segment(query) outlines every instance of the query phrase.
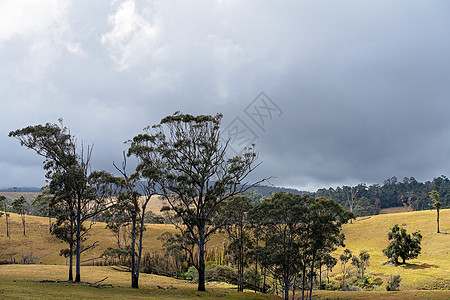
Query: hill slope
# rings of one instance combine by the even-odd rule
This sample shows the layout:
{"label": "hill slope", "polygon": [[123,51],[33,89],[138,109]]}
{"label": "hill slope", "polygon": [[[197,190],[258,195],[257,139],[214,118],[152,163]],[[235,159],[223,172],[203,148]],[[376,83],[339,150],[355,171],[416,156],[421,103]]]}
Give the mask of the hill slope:
{"label": "hill slope", "polygon": [[[368,269],[369,273],[384,279],[393,274],[400,274],[402,278],[401,289],[411,289],[450,288],[450,209],[441,210],[441,234],[436,234],[436,211],[423,211],[388,214],[361,218],[351,224],[346,224],[343,229],[346,236],[346,247],[357,255],[361,249],[368,250],[370,254],[370,265]],[[5,220],[4,215],[0,220],[0,261],[8,261],[14,256],[17,262],[21,260],[21,255],[30,253],[39,258],[39,262],[45,264],[65,264],[65,259],[59,255],[60,249],[67,248],[65,244],[51,236],[48,231],[48,219],[40,217],[27,216],[27,236],[23,236],[20,218],[17,214],[12,214],[12,232],[10,240],[6,237]],[[398,266],[388,265],[380,265],[387,260],[382,253],[382,249],[388,245],[387,233],[394,224],[404,225],[410,233],[419,229],[423,236],[422,245],[422,253],[416,260],[409,260],[407,264]],[[105,224],[100,222],[94,225],[88,242],[99,241],[99,247],[82,255],[82,259],[87,259],[99,256],[107,247],[115,247],[113,236],[109,231],[105,229]],[[175,228],[170,225],[148,225],[144,237],[144,252],[153,252],[161,249],[161,243],[157,238],[165,231],[176,232]],[[223,238],[216,235],[208,245],[209,250],[213,247],[222,247]],[[341,272],[339,263],[335,268],[336,273]],[[342,249],[338,249],[335,255],[339,255]]]}
{"label": "hill slope", "polygon": [[[343,227],[346,238],[345,244],[347,248],[351,250],[354,254],[358,255],[361,250],[368,250],[370,254],[370,261],[369,272],[377,276],[386,277],[392,274],[400,274],[402,279],[401,285],[402,289],[424,289],[443,288],[450,289],[450,209],[441,210],[440,217],[441,234],[436,234],[436,211],[423,211],[396,213],[360,218],[352,224],[347,224]],[[422,243],[422,251],[418,258],[413,260],[408,260],[406,265],[395,266],[390,264],[382,266],[381,264],[387,261],[387,258],[383,256],[382,250],[387,246],[388,242],[387,234],[390,228],[396,224],[403,225],[409,234],[415,231],[420,231],[423,236]],[[340,270],[340,266],[336,265],[336,270]],[[342,252],[341,248],[337,252]]]}

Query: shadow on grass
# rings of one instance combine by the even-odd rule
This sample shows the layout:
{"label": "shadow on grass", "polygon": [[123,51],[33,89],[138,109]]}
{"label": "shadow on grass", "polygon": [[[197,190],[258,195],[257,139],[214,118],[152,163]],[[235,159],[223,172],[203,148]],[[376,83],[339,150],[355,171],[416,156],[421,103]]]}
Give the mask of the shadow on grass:
{"label": "shadow on grass", "polygon": [[407,263],[405,264],[399,265],[405,269],[420,269],[435,268],[439,268],[439,266],[431,264],[424,263],[420,264],[411,264]]}
{"label": "shadow on grass", "polygon": [[126,267],[120,266],[111,266],[111,270],[112,269],[116,271],[123,272],[130,272],[130,269]]}

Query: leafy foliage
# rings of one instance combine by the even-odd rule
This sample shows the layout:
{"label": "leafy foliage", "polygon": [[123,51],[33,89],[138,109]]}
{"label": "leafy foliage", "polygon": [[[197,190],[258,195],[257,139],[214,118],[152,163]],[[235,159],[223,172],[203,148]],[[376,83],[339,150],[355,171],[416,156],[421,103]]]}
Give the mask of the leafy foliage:
{"label": "leafy foliage", "polygon": [[382,252],[389,258],[393,260],[396,265],[399,263],[397,259],[401,258],[404,265],[406,259],[412,259],[417,258],[421,251],[421,244],[422,235],[418,232],[413,232],[412,235],[406,233],[406,229],[399,227],[398,224],[393,226],[388,234],[388,238],[390,242],[388,246]]}
{"label": "leafy foliage", "polygon": [[182,238],[188,240],[185,244],[194,244],[198,249],[198,261],[192,261],[199,271],[198,291],[205,291],[205,245],[211,236],[225,224],[218,219],[218,210],[222,202],[237,194],[241,193],[255,185],[244,182],[249,174],[254,170],[257,156],[252,148],[244,150],[243,154],[228,159],[226,155],[228,143],[222,143],[220,136],[220,123],[223,115],[219,114],[214,116],[204,115],[194,116],[177,112],[173,115],[163,118],[159,124],[152,127],[147,127],[145,133],[135,136],[131,142],[130,152],[143,158],[138,168],[147,177],[158,183],[175,216],[173,222],[180,230]]}

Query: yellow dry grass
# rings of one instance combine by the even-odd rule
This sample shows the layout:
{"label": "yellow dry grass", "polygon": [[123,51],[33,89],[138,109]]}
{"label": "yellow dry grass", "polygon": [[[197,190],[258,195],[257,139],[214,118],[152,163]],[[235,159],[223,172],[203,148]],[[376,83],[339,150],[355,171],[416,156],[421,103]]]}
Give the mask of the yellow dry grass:
{"label": "yellow dry grass", "polygon": [[[346,224],[343,229],[346,237],[345,243],[347,248],[357,255],[362,250],[367,250],[370,255],[370,260],[369,273],[384,279],[391,275],[401,275],[402,280],[401,285],[401,289],[436,289],[443,288],[450,289],[450,209],[446,209],[440,211],[440,225],[442,233],[436,234],[436,211],[421,211],[379,215],[369,217],[361,218],[351,224]],[[423,237],[422,242],[422,251],[417,259],[407,260],[407,264],[396,266],[390,264],[382,266],[381,263],[388,261],[381,251],[388,245],[387,234],[390,228],[396,224],[403,225],[409,234],[415,231],[420,231]],[[335,269],[335,273],[340,270],[339,262]],[[341,253],[343,249],[338,249],[337,254]]]}
{"label": "yellow dry grass", "polygon": [[[23,237],[23,232],[21,219],[19,215],[11,213],[10,238],[6,237],[6,226],[5,217],[0,218],[0,261],[10,261],[13,256],[17,262],[21,262],[21,255],[32,253],[43,264],[65,264],[65,259],[59,255],[60,249],[67,248],[68,245],[57,239],[49,233],[48,222],[47,218],[32,216],[26,216],[26,231],[27,235]],[[109,247],[117,247],[115,240],[111,232],[105,228],[106,224],[102,222],[98,222],[92,225],[86,245],[92,244],[93,242],[98,241],[97,247],[82,254],[82,260],[98,257]],[[158,238],[162,233],[167,232],[175,233],[177,230],[173,225],[165,224],[147,224],[144,234],[143,245],[143,253],[147,252],[162,251],[162,243]],[[222,250],[224,238],[220,235],[215,235],[207,245],[208,250],[216,246]],[[89,227],[89,221],[84,224]]]}

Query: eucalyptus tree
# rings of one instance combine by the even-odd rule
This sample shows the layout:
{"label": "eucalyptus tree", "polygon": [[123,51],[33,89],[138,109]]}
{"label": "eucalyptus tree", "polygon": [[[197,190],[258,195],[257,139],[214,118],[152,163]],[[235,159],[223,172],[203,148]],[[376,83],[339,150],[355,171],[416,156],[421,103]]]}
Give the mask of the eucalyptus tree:
{"label": "eucalyptus tree", "polygon": [[274,268],[274,274],[281,278],[284,286],[284,299],[289,299],[289,294],[291,283],[302,266],[302,259],[301,255],[302,241],[300,237],[304,227],[308,206],[314,198],[304,195],[289,194],[282,192],[277,192],[271,197],[264,200],[252,211],[251,218],[254,223],[258,223],[265,227],[264,246],[265,252],[271,254],[266,258]]}
{"label": "eucalyptus tree", "polygon": [[[308,241],[306,252],[310,255],[308,255],[310,266],[310,290],[309,294],[311,299],[312,295],[313,285],[314,266],[319,254],[323,255],[328,254],[336,250],[337,246],[344,246],[345,235],[342,232],[342,225],[346,223],[354,217],[353,214],[346,211],[336,202],[330,199],[322,198],[316,198],[308,208],[306,219],[306,228],[303,233],[302,239]],[[305,260],[303,264],[307,264]]]}
{"label": "eucalyptus tree", "polygon": [[341,270],[343,274],[342,279],[342,289],[344,290],[346,285],[345,284],[345,279],[348,272],[349,265],[348,264],[352,258],[353,256],[352,251],[346,248],[340,256],[341,266]]}
{"label": "eucalyptus tree", "polygon": [[253,240],[251,234],[250,222],[248,220],[247,215],[252,207],[251,199],[247,196],[235,196],[225,202],[220,210],[226,224],[224,228],[227,234],[229,241],[228,250],[232,253],[238,269],[238,291],[244,291],[244,267],[246,266],[248,259],[248,251],[252,248]]}
{"label": "eucalyptus tree", "polygon": [[[180,231],[187,244],[191,243],[196,245],[198,249],[198,261],[193,263],[199,274],[198,291],[205,291],[205,245],[209,239],[225,223],[218,221],[218,210],[221,203],[233,196],[241,193],[262,181],[250,184],[246,182],[248,176],[256,167],[257,156],[252,147],[244,149],[241,155],[227,158],[228,143],[221,140],[220,126],[222,115],[218,114],[214,116],[206,115],[195,116],[178,112],[173,115],[163,118],[159,124],[145,129],[145,133],[135,137],[132,142],[132,146],[137,147],[145,146],[143,151],[156,151],[161,161],[163,171],[157,178],[164,197],[168,202],[173,213],[177,215],[183,224],[175,224]],[[145,150],[146,144],[150,147]]]}
{"label": "eucalyptus tree", "polygon": [[369,254],[367,250],[361,250],[358,257],[356,255],[352,257],[352,263],[358,270],[358,271],[361,275],[361,281],[365,280],[364,279],[364,274],[365,270],[369,265],[370,254]]}
{"label": "eucalyptus tree", "polygon": [[75,225],[76,282],[81,282],[81,259],[83,232],[83,222],[94,217],[109,208],[111,200],[109,196],[110,191],[107,187],[112,176],[104,172],[90,172],[90,164],[92,152],[92,146],[78,148],[75,137],[70,133],[69,129],[63,126],[60,118],[60,125],[49,123],[42,125],[30,126],[10,132],[8,136],[17,138],[23,146],[33,150],[39,155],[44,157],[43,167],[47,172],[46,177],[49,182],[49,191],[53,196],[53,206],[58,202],[61,218],[70,215],[75,217]]}
{"label": "eucalyptus tree", "polygon": [[0,195],[0,203],[4,213],[0,212],[0,217],[4,214],[5,214],[6,230],[6,235],[9,239],[10,238],[9,225],[9,219],[10,215],[7,211],[7,206],[6,199],[7,199],[4,195]]}
{"label": "eucalyptus tree", "polygon": [[436,209],[437,215],[437,233],[440,233],[439,224],[439,217],[440,209],[442,205],[442,202],[440,202],[440,194],[435,190],[431,190],[433,191],[429,192],[430,197],[433,199],[433,205]]}
{"label": "eucalyptus tree", "polygon": [[15,212],[20,215],[22,222],[23,231],[23,235],[26,236],[26,217],[25,204],[27,203],[24,197],[22,196],[20,196],[20,197],[13,200],[11,204],[14,212]]}
{"label": "eucalyptus tree", "polygon": [[[139,288],[139,282],[140,266],[142,257],[143,241],[143,236],[145,229],[145,215],[147,206],[152,196],[157,194],[159,190],[159,181],[163,167],[160,157],[152,143],[152,139],[148,140],[146,135],[138,135],[129,141],[130,145],[128,152],[124,157],[121,168],[114,163],[115,168],[121,173],[122,177],[121,179],[124,190],[119,195],[117,205],[128,215],[128,219],[131,224],[131,284],[132,288]],[[127,174],[127,157],[134,156],[138,162],[135,172],[130,175]]]}
{"label": "eucalyptus tree", "polygon": [[343,245],[344,237],[342,233],[342,227],[353,215],[345,210],[335,201],[323,198],[315,198],[307,194],[299,195],[290,193],[278,192],[263,201],[252,210],[250,217],[252,223],[263,227],[263,246],[256,247],[266,253],[265,264],[273,266],[275,276],[280,277],[284,287],[284,299],[289,299],[291,284],[301,271],[302,285],[302,299],[306,298],[305,293],[308,289],[306,282],[309,275],[309,296],[311,300],[315,269],[323,264],[317,262],[335,250],[337,246]]}

